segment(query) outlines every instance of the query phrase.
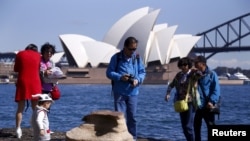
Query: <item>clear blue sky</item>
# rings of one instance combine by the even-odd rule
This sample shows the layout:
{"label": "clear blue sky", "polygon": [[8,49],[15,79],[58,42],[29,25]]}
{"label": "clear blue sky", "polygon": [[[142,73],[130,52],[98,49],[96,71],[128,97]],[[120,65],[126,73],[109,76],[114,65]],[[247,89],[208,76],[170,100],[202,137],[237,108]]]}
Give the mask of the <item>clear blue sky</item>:
{"label": "clear blue sky", "polygon": [[[99,41],[101,41],[107,32],[115,22],[125,15],[134,10],[147,6],[156,9],[161,9],[160,13],[157,19],[157,23],[166,23],[170,26],[179,25],[175,34],[196,34],[207,30],[222,23],[242,15],[250,12],[250,0],[41,0],[37,1],[33,0],[0,0],[0,52],[10,52],[24,49],[28,43],[34,43],[40,47],[44,42],[49,42],[57,46],[56,47],[57,51],[63,51],[59,39],[59,35],[64,34],[79,34],[91,37]],[[208,63],[213,69],[217,66],[240,67],[244,69],[250,69],[250,52],[238,52],[234,53],[221,53],[209,59]]]}

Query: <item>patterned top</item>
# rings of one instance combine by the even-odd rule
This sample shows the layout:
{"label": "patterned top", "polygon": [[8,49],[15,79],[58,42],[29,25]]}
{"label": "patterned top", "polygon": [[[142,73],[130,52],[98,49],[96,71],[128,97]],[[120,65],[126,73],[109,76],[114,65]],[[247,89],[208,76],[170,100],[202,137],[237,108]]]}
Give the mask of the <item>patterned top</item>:
{"label": "patterned top", "polygon": [[[53,86],[53,84],[54,82],[50,79],[47,77],[46,78],[43,74],[42,79],[43,79],[42,82],[42,90],[45,91],[51,91]],[[54,63],[52,61],[48,61],[46,62],[42,59],[41,58],[40,67],[40,71],[42,74],[45,70],[50,69],[54,67]]]}
{"label": "patterned top", "polygon": [[[177,89],[176,90],[175,100],[182,100],[186,98],[186,94],[188,93],[187,91],[188,87],[188,83],[190,78],[191,70],[190,70],[186,73],[185,73],[181,71],[177,73],[172,82],[168,85],[167,92],[168,93],[170,93],[173,88]],[[190,101],[190,98],[189,99]]]}

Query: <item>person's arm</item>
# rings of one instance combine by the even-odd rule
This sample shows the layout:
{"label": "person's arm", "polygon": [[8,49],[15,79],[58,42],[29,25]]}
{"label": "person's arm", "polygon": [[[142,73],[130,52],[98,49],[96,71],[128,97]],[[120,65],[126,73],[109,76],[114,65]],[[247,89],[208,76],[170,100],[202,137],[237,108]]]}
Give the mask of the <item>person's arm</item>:
{"label": "person's arm", "polygon": [[209,102],[211,102],[214,106],[214,104],[218,103],[220,94],[220,86],[218,77],[216,73],[214,72],[212,72],[211,75],[212,75],[211,78],[210,90],[208,91],[210,92],[209,95],[210,95]]}
{"label": "person's arm", "polygon": [[19,72],[20,66],[20,57],[19,56],[21,55],[17,54],[15,59],[14,68],[14,72]]}
{"label": "person's arm", "polygon": [[45,129],[43,125],[43,120],[45,116],[45,112],[44,111],[40,111],[37,116],[37,117],[36,121],[40,130],[40,135],[44,135],[45,133]]}
{"label": "person's arm", "polygon": [[121,80],[122,75],[116,72],[116,68],[118,64],[117,60],[119,59],[117,59],[118,55],[116,54],[112,56],[106,71],[106,77],[112,80],[118,81]]}
{"label": "person's arm", "polygon": [[146,72],[144,64],[142,63],[142,59],[140,58],[138,58],[138,65],[139,63],[138,68],[138,77],[136,79],[138,80],[138,84],[142,84],[145,78],[146,74]]}
{"label": "person's arm", "polygon": [[169,101],[172,89],[176,86],[175,85],[177,82],[176,75],[175,77],[171,83],[168,84],[170,85],[168,85],[165,97],[166,102],[167,101]]}

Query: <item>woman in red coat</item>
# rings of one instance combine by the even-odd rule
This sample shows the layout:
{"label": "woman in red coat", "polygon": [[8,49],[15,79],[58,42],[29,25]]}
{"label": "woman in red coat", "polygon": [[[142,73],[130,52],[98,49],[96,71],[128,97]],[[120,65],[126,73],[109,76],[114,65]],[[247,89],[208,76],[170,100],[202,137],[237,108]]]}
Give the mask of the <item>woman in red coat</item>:
{"label": "woman in red coat", "polygon": [[32,95],[36,94],[41,93],[42,88],[41,87],[41,82],[39,74],[40,62],[41,56],[39,52],[37,52],[37,46],[33,44],[31,44],[27,46],[25,50],[21,51],[16,55],[14,67],[14,71],[18,73],[18,76],[16,85],[16,89],[15,102],[17,102],[16,121],[16,129],[17,137],[21,139],[22,133],[21,128],[22,114],[24,110],[25,106],[25,102],[26,100],[30,100],[32,105],[32,109],[34,110],[37,103],[37,100],[32,100]]}

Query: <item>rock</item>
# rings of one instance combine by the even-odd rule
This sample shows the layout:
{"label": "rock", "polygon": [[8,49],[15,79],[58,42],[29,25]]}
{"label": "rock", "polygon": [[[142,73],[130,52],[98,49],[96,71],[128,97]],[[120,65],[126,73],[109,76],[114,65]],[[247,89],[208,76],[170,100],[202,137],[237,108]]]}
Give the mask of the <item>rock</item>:
{"label": "rock", "polygon": [[91,113],[88,115],[84,116],[82,120],[84,121],[84,123],[78,127],[76,127],[66,132],[66,141],[133,141],[133,139],[132,135],[128,132],[125,119],[123,114],[124,113],[107,110],[99,110],[101,111],[96,111]]}
{"label": "rock", "polygon": [[[127,130],[127,128],[124,116],[122,113],[105,110],[100,110],[102,111],[96,111],[91,113],[91,114],[84,116],[82,120],[85,122],[79,126],[74,128],[67,132],[53,131],[54,133],[51,134],[51,141],[133,141],[132,137]],[[15,128],[0,128],[0,141],[21,141],[16,137]],[[23,134],[21,140],[24,141],[32,141],[33,138],[32,133],[33,135],[32,128],[23,127],[22,130]],[[137,141],[171,141],[164,139],[164,140],[149,138],[144,138],[138,137]]]}

